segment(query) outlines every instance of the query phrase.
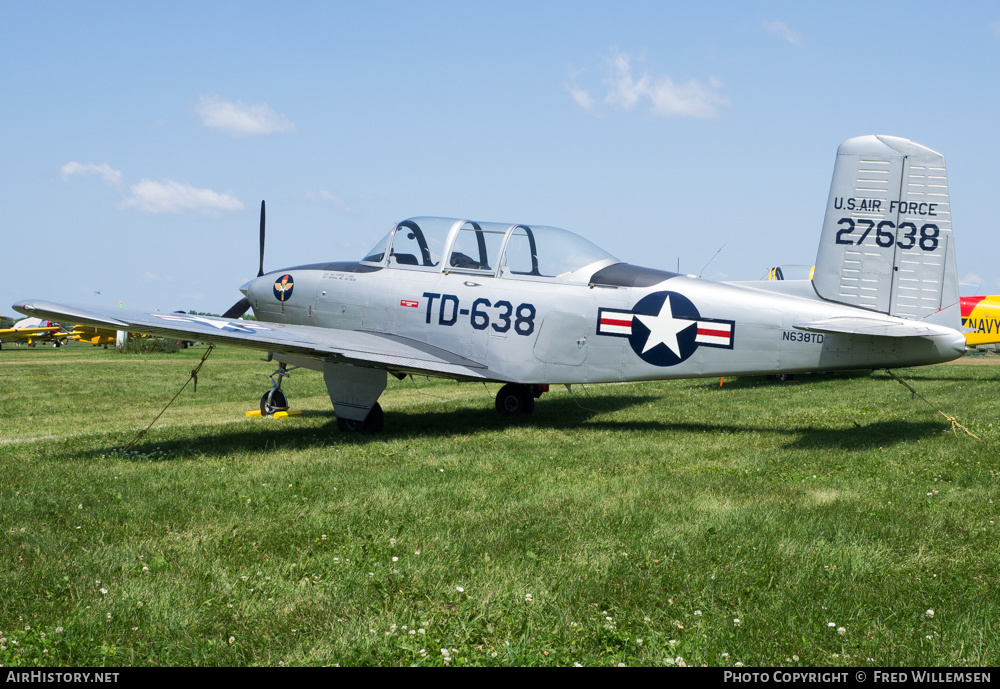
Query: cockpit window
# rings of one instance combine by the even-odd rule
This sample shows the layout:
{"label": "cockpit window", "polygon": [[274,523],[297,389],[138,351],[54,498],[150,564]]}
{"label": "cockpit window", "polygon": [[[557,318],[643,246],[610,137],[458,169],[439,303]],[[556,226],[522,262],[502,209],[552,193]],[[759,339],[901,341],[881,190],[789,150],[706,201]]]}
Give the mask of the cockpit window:
{"label": "cockpit window", "polygon": [[581,237],[568,231],[552,227],[517,225],[511,232],[504,254],[503,262],[504,274],[514,276],[563,277],[596,262],[609,259],[616,260],[613,256]]}
{"label": "cockpit window", "polygon": [[391,243],[390,258],[392,264],[404,266],[436,267],[440,265],[441,257],[450,229],[455,223],[454,219],[438,218],[415,218],[400,222],[395,229]]}
{"label": "cockpit window", "polygon": [[418,217],[399,222],[387,238],[380,241],[362,260],[367,263],[384,263],[391,267],[432,272],[462,272],[511,278],[565,279],[570,282],[586,281],[594,271],[582,270],[599,262],[614,263],[617,259],[580,236],[560,228],[471,221],[452,218]]}
{"label": "cockpit window", "polygon": [[491,223],[481,223],[468,221],[462,224],[455,239],[449,259],[449,267],[456,270],[483,271],[495,272],[498,258],[508,226]]}
{"label": "cockpit window", "polygon": [[386,246],[391,232],[382,237],[382,238],[372,249],[368,251],[362,260],[363,262],[380,263],[384,260]]}

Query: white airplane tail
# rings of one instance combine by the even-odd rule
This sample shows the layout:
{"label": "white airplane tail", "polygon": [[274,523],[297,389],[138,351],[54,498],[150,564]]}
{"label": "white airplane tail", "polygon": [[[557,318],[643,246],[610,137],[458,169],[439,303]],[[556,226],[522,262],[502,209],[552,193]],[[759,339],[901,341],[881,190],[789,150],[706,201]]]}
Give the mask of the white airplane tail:
{"label": "white airplane tail", "polygon": [[865,136],[849,139],[839,146],[813,279],[814,290],[823,299],[910,319],[926,319],[956,328],[961,326],[958,308],[950,308],[960,301],[944,155],[908,140],[889,136]]}

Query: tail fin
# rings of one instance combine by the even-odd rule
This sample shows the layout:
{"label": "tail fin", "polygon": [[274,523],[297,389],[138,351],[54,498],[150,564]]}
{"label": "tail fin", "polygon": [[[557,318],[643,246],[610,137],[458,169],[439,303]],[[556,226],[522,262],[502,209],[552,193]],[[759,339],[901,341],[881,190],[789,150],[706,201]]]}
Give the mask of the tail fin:
{"label": "tail fin", "polygon": [[[813,280],[817,294],[823,299],[911,319],[924,318],[959,302],[958,283],[944,155],[905,139],[886,136],[865,136],[849,139],[839,146]],[[957,317],[953,328],[961,327]]]}

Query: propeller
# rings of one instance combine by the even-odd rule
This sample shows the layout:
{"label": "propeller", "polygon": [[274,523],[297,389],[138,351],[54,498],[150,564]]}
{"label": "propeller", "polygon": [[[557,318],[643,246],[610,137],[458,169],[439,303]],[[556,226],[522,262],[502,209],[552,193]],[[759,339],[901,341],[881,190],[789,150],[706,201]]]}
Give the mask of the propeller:
{"label": "propeller", "polygon": [[263,263],[265,239],[265,203],[263,199],[261,203],[259,239],[260,247],[260,260],[258,278],[264,275]]}
{"label": "propeller", "polygon": [[[260,245],[260,254],[259,271],[257,277],[264,276],[263,262],[264,258],[265,232],[265,203],[262,199],[261,203],[259,241]],[[231,307],[223,314],[222,318],[233,319],[238,318],[245,314],[250,307],[250,300],[245,296]]]}

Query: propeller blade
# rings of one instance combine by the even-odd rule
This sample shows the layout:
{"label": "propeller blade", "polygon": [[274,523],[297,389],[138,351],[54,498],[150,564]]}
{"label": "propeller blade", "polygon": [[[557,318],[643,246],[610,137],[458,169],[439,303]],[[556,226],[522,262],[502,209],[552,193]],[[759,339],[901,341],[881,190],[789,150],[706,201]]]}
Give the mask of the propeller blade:
{"label": "propeller blade", "polygon": [[261,203],[260,220],[260,263],[258,277],[264,275],[263,261],[264,259],[265,231],[265,204],[263,199]]}
{"label": "propeller blade", "polygon": [[227,310],[222,316],[224,318],[231,319],[235,319],[239,318],[247,312],[250,308],[250,303],[248,298],[244,297]]}

